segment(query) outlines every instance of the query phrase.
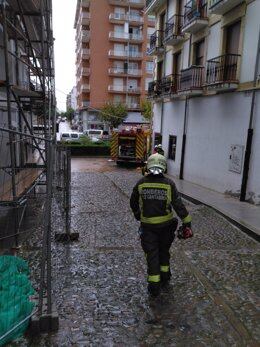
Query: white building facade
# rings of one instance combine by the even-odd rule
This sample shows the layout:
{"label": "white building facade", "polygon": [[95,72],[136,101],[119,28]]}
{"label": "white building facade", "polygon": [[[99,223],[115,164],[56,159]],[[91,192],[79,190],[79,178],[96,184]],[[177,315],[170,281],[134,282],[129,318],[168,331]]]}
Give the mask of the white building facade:
{"label": "white building facade", "polygon": [[168,0],[147,0],[147,14],[156,14],[157,22],[156,32],[151,37],[149,54],[154,56],[156,64],[154,80],[149,86],[149,97],[153,104],[153,141],[162,143],[168,162],[168,173],[216,191],[240,197],[242,201],[246,200],[260,205],[260,101],[259,60],[260,0],[199,0],[186,1]]}

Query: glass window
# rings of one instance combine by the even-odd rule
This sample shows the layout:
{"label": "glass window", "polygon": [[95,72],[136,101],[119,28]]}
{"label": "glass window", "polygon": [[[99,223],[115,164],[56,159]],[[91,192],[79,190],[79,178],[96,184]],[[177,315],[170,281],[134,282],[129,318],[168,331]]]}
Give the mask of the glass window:
{"label": "glass window", "polygon": [[151,73],[153,73],[154,65],[154,63],[149,61],[147,62],[146,63],[146,72]]}
{"label": "glass window", "polygon": [[168,159],[170,159],[175,161],[176,155],[177,136],[169,135],[169,142],[168,155]]}

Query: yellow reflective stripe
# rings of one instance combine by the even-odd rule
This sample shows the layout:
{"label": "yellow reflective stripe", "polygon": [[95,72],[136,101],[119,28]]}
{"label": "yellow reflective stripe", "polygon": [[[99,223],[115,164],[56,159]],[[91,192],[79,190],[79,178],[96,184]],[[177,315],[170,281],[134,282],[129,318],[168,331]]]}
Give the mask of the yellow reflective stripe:
{"label": "yellow reflective stripe", "polygon": [[182,221],[184,224],[189,223],[193,220],[192,219],[190,215],[189,215],[185,217]]}
{"label": "yellow reflective stripe", "polygon": [[169,272],[169,266],[167,265],[162,265],[164,266],[160,266],[160,271],[163,272]]}
{"label": "yellow reflective stripe", "polygon": [[148,278],[148,282],[156,282],[154,283],[159,282],[160,282],[160,275],[149,275]]}
{"label": "yellow reflective stripe", "polygon": [[163,216],[151,217],[143,217],[145,216],[141,215],[141,222],[149,224],[156,224],[163,223],[170,220],[174,218],[173,212],[171,212],[168,214]]}

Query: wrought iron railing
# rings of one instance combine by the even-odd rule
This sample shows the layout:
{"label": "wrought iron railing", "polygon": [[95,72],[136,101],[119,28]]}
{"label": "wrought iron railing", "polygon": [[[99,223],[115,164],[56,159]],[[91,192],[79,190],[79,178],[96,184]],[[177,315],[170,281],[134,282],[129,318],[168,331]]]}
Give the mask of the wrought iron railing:
{"label": "wrought iron railing", "polygon": [[206,84],[211,85],[209,84],[231,83],[238,83],[237,72],[240,55],[234,54],[225,54],[207,61]]}
{"label": "wrought iron railing", "polygon": [[182,15],[174,15],[174,16],[170,18],[166,25],[164,33],[164,41],[166,44],[168,40],[178,36],[184,36],[184,35],[181,31],[183,24],[184,20],[184,16]]}
{"label": "wrought iron railing", "polygon": [[178,91],[187,91],[197,89],[201,89],[203,85],[204,79],[204,66],[197,66],[193,65],[188,68],[181,71],[181,73],[178,87]]}
{"label": "wrought iron railing", "polygon": [[207,2],[206,0],[194,1],[196,0],[191,0],[185,5],[184,20],[184,27],[189,24],[193,21],[197,19],[206,19],[207,17]]}
{"label": "wrought iron railing", "polygon": [[161,94],[165,96],[168,95],[176,94],[178,89],[179,79],[179,75],[177,74],[172,74],[167,76],[166,76],[159,81],[159,88],[161,92]]}
{"label": "wrought iron railing", "polygon": [[151,35],[150,40],[150,47],[148,51],[149,52],[151,52],[158,48],[164,47],[163,46],[163,35],[164,31],[161,30],[157,30]]}
{"label": "wrought iron railing", "polygon": [[159,97],[161,94],[160,85],[159,81],[153,81],[148,84],[148,98],[152,99],[153,98]]}

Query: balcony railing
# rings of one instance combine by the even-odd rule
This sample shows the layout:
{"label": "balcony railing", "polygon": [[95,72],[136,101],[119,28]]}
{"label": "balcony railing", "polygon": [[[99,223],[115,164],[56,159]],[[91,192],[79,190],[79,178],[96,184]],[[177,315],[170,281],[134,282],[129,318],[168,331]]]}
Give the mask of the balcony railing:
{"label": "balcony railing", "polygon": [[78,41],[83,42],[88,42],[90,38],[90,31],[88,30],[82,30],[78,31],[78,32],[76,36],[76,40],[78,44],[80,42]]}
{"label": "balcony railing", "polygon": [[141,70],[137,69],[126,68],[126,69],[118,67],[111,67],[113,68],[109,68],[109,73],[112,74],[116,74],[121,75],[123,74],[128,75],[141,76],[142,72]]}
{"label": "balcony railing", "polygon": [[180,40],[180,39],[184,38],[184,34],[181,31],[184,21],[184,16],[182,15],[174,15],[166,24],[164,35],[164,43],[166,44],[172,41]]}
{"label": "balcony railing", "polygon": [[141,16],[129,14],[119,13],[110,13],[109,18],[111,20],[127,21],[134,22],[143,23],[143,17]]}
{"label": "balcony railing", "polygon": [[82,49],[80,55],[81,53],[81,59],[88,59],[90,55],[90,49],[84,48]]}
{"label": "balcony railing", "polygon": [[163,78],[158,82],[159,84],[159,89],[162,95],[167,96],[167,95],[169,96],[177,93],[179,86],[179,79],[180,75],[176,74],[172,74]]}
{"label": "balcony railing", "polygon": [[109,38],[118,39],[131,40],[138,41],[142,41],[143,39],[143,35],[139,34],[134,34],[123,32],[110,32],[109,34]]}
{"label": "balcony railing", "polygon": [[142,52],[130,51],[111,50],[110,49],[108,54],[109,54],[110,58],[111,57],[115,56],[113,57],[130,58],[142,58]]}
{"label": "balcony railing", "polygon": [[157,30],[151,35],[150,40],[150,47],[147,52],[147,54],[151,54],[163,48],[163,36],[164,32],[161,30]]}
{"label": "balcony railing", "polygon": [[82,67],[81,70],[81,75],[84,76],[89,76],[90,74],[90,68],[84,67]]}
{"label": "balcony railing", "polygon": [[140,104],[139,103],[127,102],[126,105],[128,109],[135,110],[139,110],[140,108]]}
{"label": "balcony railing", "polygon": [[208,0],[208,8],[210,12],[210,13],[222,15],[227,12],[231,10],[233,8],[237,6],[245,0]]}
{"label": "balcony railing", "polygon": [[151,99],[152,99],[160,97],[161,93],[160,85],[160,81],[153,81],[148,84],[148,98]]}
{"label": "balcony railing", "polygon": [[82,84],[80,88],[81,90],[81,92],[89,92],[90,90],[90,85],[88,84]]}
{"label": "balcony railing", "polygon": [[109,85],[108,87],[108,91],[112,92],[116,92],[131,93],[135,93],[139,94],[141,92],[141,88],[139,87],[126,86],[118,85]]}
{"label": "balcony railing", "polygon": [[196,20],[203,19],[207,19],[207,4],[206,0],[202,0],[198,1],[191,0],[185,5],[184,20],[183,27],[184,25],[184,27],[189,25],[192,22]]}
{"label": "balcony railing", "polygon": [[181,91],[201,90],[204,82],[204,66],[197,66],[193,65],[188,68],[181,71],[180,79],[178,88],[178,92]]}
{"label": "balcony railing", "polygon": [[240,55],[234,54],[225,54],[207,61],[206,84],[208,85],[233,83],[237,84],[239,82],[237,77],[238,63]]}
{"label": "balcony railing", "polygon": [[145,6],[145,0],[109,0],[109,3],[112,5],[125,6],[129,6],[141,8]]}

